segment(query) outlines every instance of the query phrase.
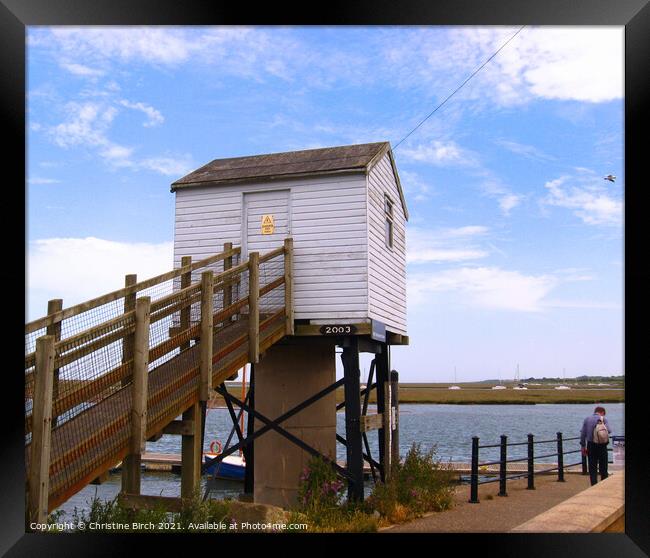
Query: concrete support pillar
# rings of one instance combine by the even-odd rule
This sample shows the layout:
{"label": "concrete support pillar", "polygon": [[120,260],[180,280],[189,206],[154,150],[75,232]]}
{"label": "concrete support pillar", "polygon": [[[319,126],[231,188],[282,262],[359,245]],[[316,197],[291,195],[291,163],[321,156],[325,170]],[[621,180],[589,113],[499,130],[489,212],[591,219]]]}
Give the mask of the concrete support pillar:
{"label": "concrete support pillar", "polygon": [[[255,366],[255,409],[270,419],[274,419],[335,382],[335,352],[334,339],[315,337],[292,338],[284,344],[272,346]],[[287,507],[294,505],[296,501],[300,474],[311,458],[309,454],[276,432],[270,431],[255,440],[254,489],[254,502]],[[279,425],[330,458],[336,459],[336,393],[332,392]],[[263,427],[260,422],[256,421],[256,429]]]}

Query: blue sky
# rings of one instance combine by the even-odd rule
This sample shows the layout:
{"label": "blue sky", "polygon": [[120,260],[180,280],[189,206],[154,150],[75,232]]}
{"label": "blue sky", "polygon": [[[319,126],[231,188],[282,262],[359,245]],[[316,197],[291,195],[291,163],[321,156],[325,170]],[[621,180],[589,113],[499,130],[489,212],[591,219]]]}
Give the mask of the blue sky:
{"label": "blue sky", "polygon": [[[518,30],[508,27],[28,27],[27,320],[43,315],[47,299],[63,297],[65,307],[121,286],[126,272],[147,277],[167,270],[172,264],[174,201],[169,184],[189,171],[216,158],[386,140],[394,146]],[[410,346],[393,349],[393,363],[404,381],[452,381],[455,366],[459,381],[513,377],[518,363],[522,377],[623,373],[623,110],[623,27],[526,27],[444,106],[394,150],[410,213],[407,241]],[[602,179],[615,174],[615,184]]]}

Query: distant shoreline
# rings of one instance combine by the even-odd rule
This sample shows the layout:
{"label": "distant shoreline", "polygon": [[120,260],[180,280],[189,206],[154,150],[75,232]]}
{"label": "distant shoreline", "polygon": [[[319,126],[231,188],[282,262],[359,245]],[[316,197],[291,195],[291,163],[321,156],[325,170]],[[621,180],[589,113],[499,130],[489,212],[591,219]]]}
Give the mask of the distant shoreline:
{"label": "distant shoreline", "polygon": [[[625,391],[621,383],[602,387],[573,385],[568,389],[556,390],[554,384],[529,385],[527,389],[511,389],[516,385],[506,381],[507,389],[492,390],[490,384],[480,383],[457,384],[461,389],[448,389],[452,384],[433,384],[399,383],[399,404],[492,405],[572,404],[625,403]],[[221,408],[226,406],[222,397],[215,394],[209,404],[211,408]],[[241,398],[241,385],[228,386],[230,392]],[[344,400],[342,388],[333,394],[338,404]],[[375,391],[373,389],[368,403],[376,404]]]}
{"label": "distant shoreline", "polygon": [[[594,404],[598,403],[607,404],[612,404],[625,403],[624,398],[592,398],[556,399],[545,399],[541,398],[537,401],[521,399],[504,399],[500,400],[480,399],[463,399],[459,400],[443,399],[405,399],[400,397],[399,401],[400,405],[496,405],[522,405],[555,404],[559,405],[580,404]],[[224,402],[210,402],[207,408],[227,408]],[[370,404],[377,403],[371,399]]]}

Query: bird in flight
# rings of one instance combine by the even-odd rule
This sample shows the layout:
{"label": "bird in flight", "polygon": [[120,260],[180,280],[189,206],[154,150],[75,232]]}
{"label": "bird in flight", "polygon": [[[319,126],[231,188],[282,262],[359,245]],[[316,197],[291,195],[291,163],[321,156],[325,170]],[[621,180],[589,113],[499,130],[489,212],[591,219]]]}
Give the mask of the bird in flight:
{"label": "bird in flight", "polygon": [[611,182],[615,182],[616,176],[610,174],[606,176],[605,175],[604,180],[607,180]]}

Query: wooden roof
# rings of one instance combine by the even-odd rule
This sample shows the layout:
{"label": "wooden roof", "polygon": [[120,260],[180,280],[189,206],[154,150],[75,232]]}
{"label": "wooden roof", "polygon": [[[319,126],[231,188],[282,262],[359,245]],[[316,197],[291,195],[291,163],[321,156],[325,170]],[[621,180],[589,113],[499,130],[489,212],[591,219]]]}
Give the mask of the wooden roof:
{"label": "wooden roof", "polygon": [[255,180],[269,180],[327,174],[357,172],[367,173],[372,165],[388,152],[399,189],[402,203],[406,215],[408,215],[404,198],[392,155],[389,142],[370,143],[277,153],[221,159],[216,159],[172,183],[171,188],[172,193],[177,189],[210,184],[215,186]]}

